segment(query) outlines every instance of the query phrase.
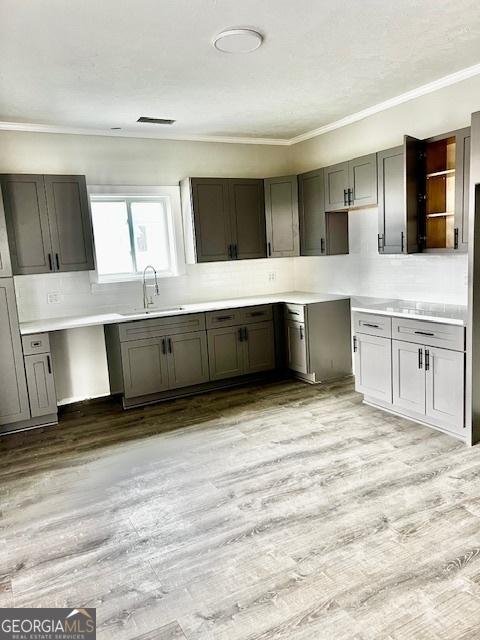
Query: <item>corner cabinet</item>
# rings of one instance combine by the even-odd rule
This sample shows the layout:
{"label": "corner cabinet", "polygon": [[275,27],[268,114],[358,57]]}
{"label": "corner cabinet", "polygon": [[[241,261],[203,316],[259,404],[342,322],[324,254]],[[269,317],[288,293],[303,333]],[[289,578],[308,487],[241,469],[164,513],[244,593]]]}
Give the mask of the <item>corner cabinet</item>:
{"label": "corner cabinet", "polygon": [[94,269],[93,237],[85,176],[69,176],[5,174],[0,177],[13,274],[18,275],[90,270]]}
{"label": "corner cabinet", "polygon": [[343,210],[335,212],[325,212],[325,187],[324,168],[298,175],[299,203],[300,245],[300,254],[304,256],[339,255],[349,253],[348,232],[348,212]]}
{"label": "corner cabinet", "polygon": [[293,257],[299,255],[299,223],[298,200],[298,189],[297,176],[287,176],[285,177],[270,178],[264,180],[266,225],[267,239],[267,257]]}
{"label": "corner cabinet", "polygon": [[264,191],[263,180],[253,179],[218,178],[190,178],[180,182],[187,263],[193,263],[258,258],[267,257]]}

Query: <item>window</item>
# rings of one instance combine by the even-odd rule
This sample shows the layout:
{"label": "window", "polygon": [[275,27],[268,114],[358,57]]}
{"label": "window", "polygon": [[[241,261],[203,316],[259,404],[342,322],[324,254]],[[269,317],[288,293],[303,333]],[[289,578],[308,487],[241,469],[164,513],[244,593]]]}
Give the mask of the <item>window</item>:
{"label": "window", "polygon": [[172,198],[172,193],[161,195],[162,190],[172,191],[176,188],[145,188],[143,194],[141,188],[136,188],[137,194],[126,191],[124,196],[119,194],[120,188],[111,188],[112,193],[102,193],[106,188],[90,188],[91,207],[95,244],[97,272],[99,281],[126,280],[135,279],[142,275],[146,265],[152,265],[160,276],[178,275],[179,253],[176,238],[179,234],[175,222],[173,212],[179,196]]}

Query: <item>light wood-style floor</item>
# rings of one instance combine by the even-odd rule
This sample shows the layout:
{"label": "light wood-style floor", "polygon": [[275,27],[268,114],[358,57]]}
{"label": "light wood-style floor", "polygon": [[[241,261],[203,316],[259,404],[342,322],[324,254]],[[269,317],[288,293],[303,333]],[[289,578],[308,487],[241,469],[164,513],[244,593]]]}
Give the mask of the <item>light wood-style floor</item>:
{"label": "light wood-style floor", "polygon": [[0,438],[0,606],[96,606],[100,638],[120,640],[209,640],[478,639],[480,635],[480,447],[470,449],[448,436],[364,406],[349,380],[325,386],[311,386],[292,381],[218,392],[124,413],[111,401],[67,411],[58,428]]}

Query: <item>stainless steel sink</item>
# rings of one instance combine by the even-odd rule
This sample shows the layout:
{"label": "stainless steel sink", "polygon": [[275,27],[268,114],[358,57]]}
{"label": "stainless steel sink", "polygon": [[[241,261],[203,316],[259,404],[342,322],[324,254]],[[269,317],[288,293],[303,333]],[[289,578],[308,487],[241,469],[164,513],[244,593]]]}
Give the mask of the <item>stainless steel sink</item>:
{"label": "stainless steel sink", "polygon": [[124,313],[118,314],[124,317],[138,316],[157,315],[162,313],[166,313],[179,311],[184,310],[184,307],[179,306],[177,307],[166,308],[150,309],[146,310],[146,309]]}

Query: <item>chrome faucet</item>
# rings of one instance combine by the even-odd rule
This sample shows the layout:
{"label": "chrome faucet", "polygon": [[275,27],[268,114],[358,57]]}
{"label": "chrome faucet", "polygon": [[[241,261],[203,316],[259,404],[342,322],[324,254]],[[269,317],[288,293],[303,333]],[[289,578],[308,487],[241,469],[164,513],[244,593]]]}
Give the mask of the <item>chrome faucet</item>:
{"label": "chrome faucet", "polygon": [[158,296],[159,294],[159,289],[157,277],[157,273],[155,269],[152,265],[147,265],[143,273],[143,296],[144,308],[147,309],[154,305],[153,300],[148,297],[147,293],[146,274],[149,269],[153,271],[155,282],[155,295]]}

